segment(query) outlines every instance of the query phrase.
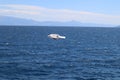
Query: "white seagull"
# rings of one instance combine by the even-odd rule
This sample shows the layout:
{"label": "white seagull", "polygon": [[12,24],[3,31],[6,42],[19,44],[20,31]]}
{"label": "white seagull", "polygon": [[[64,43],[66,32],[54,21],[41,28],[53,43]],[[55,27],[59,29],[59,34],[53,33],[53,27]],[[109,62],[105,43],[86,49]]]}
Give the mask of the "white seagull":
{"label": "white seagull", "polygon": [[56,40],[59,39],[65,39],[67,37],[63,36],[62,36],[58,34],[49,34],[48,37]]}

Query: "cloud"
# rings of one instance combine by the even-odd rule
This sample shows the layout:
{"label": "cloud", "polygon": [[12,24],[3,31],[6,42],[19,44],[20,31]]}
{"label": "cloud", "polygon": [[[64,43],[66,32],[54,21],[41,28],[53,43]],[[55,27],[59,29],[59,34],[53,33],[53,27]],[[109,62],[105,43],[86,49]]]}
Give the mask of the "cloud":
{"label": "cloud", "polygon": [[116,24],[116,25],[120,24],[120,15],[116,16],[118,15],[111,15],[96,13],[91,12],[79,11],[72,10],[62,9],[52,9],[36,6],[20,5],[0,5],[0,15],[19,17],[21,18],[30,19],[38,21],[61,21],[61,22],[65,21],[69,21],[73,20],[87,23],[92,23],[107,24]]}

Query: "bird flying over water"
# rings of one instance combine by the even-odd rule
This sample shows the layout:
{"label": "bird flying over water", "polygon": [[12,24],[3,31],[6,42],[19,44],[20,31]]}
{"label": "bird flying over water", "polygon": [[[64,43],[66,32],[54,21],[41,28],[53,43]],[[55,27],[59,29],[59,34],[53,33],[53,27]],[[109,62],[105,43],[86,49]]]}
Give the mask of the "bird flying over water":
{"label": "bird flying over water", "polygon": [[63,36],[62,36],[58,34],[49,34],[48,37],[52,39],[58,40],[59,39],[65,39],[67,37]]}

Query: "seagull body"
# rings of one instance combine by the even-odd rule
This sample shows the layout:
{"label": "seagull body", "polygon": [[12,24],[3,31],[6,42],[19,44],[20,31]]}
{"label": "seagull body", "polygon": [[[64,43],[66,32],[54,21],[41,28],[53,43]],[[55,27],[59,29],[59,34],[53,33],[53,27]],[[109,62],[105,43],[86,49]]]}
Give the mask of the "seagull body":
{"label": "seagull body", "polygon": [[66,37],[65,36],[61,36],[58,34],[49,34],[48,37],[56,40],[59,39],[65,39]]}

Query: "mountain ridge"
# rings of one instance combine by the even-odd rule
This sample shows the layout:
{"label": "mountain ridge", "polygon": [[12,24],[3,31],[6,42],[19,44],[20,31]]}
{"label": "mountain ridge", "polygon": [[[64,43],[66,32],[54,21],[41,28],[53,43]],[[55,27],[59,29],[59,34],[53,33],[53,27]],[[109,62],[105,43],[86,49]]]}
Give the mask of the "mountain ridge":
{"label": "mountain ridge", "polygon": [[104,24],[89,23],[83,23],[76,21],[61,22],[53,21],[44,21],[42,22],[36,21],[29,19],[25,19],[16,17],[6,16],[0,16],[0,25],[10,25],[25,26],[72,26],[87,27],[114,27],[114,25]]}

